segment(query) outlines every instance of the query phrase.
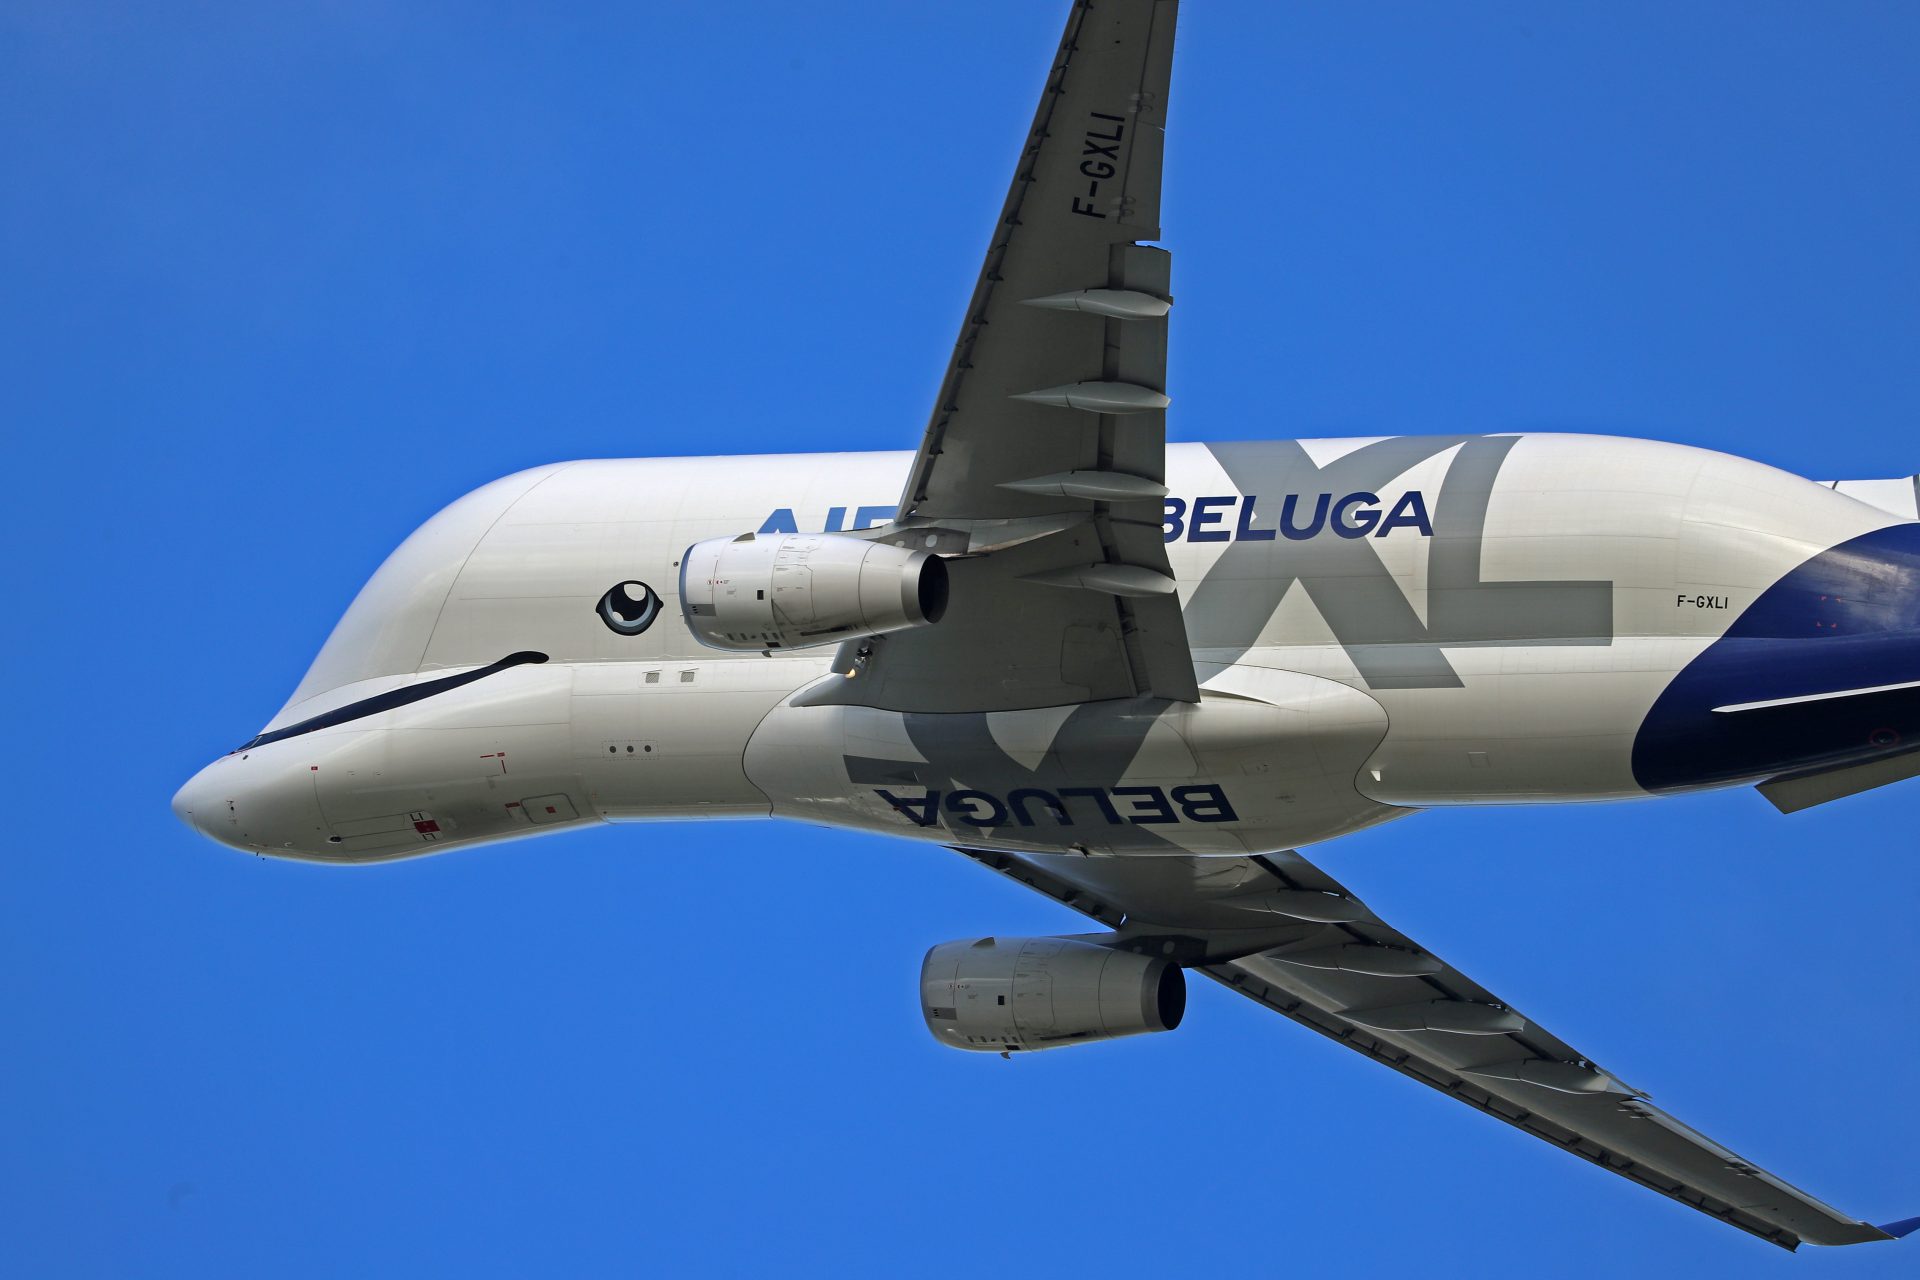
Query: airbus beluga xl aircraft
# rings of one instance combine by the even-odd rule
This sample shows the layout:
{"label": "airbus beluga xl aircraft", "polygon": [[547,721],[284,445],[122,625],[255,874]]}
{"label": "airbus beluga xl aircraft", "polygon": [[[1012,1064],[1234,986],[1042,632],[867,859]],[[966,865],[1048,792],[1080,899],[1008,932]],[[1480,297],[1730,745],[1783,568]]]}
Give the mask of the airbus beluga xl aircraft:
{"label": "airbus beluga xl aircraft", "polygon": [[1188,969],[1496,1118],[1775,1244],[1846,1244],[1901,1236],[1920,1219],[1875,1226],[1832,1209],[1656,1109],[1642,1093],[1388,923],[1296,850],[1432,806],[1590,800],[1749,784],[1789,812],[1920,774],[1920,531],[1914,479],[1818,483],[1735,457],[1638,439],[1520,434],[1167,445],[1165,434],[1169,253],[1156,244],[1176,0],[1080,0],[1074,5],[920,448],[900,453],[579,461],[499,479],[457,501],[404,541],[354,600],[288,703],[256,736],[188,781],[173,802],[180,818],[221,843],[274,856],[363,864],[598,822],[771,814],[943,844],[1084,914],[1094,931],[1070,937],[968,939],[933,947],[920,974],[924,1016],[935,1037],[958,1049],[1009,1053],[1173,1029],[1181,1020]]}

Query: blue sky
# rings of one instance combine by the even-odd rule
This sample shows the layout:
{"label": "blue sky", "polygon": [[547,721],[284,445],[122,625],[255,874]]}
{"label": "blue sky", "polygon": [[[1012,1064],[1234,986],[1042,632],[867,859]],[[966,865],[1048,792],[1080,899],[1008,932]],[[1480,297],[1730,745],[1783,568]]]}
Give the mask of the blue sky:
{"label": "blue sky", "polygon": [[[777,824],[630,826],[356,872],[253,859],[194,838],[167,811],[172,789],[276,710],[361,580],[439,504],[517,467],[582,456],[909,447],[918,437],[1063,15],[1063,3],[630,5],[100,4],[18,0],[0,6],[0,413],[10,444],[12,830],[0,868],[1,1253],[12,1275],[971,1273],[1077,1266],[1240,1276],[1310,1267],[1467,1276],[1520,1264],[1550,1275],[1913,1275],[1920,1243],[1784,1255],[1455,1106],[1202,982],[1179,1033],[1007,1062],[941,1050],[921,1027],[913,983],[925,947],[956,936],[1074,930],[1077,918],[935,848]],[[1182,18],[1164,216],[1176,267],[1170,426],[1177,439],[1528,429],[1595,430],[1695,442],[1823,478],[1920,470],[1919,10],[1900,3],[1202,3]],[[1316,851],[1378,910],[1695,1126],[1840,1207],[1882,1220],[1920,1211],[1912,784],[1784,819],[1749,791],[1615,806],[1432,813]]]}

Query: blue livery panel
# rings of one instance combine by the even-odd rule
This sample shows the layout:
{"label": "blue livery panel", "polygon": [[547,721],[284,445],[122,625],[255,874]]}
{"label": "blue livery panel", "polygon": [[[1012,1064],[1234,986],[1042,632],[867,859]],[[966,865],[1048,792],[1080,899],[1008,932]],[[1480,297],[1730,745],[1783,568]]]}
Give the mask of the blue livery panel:
{"label": "blue livery panel", "polygon": [[1749,781],[1854,764],[1920,748],[1920,689],[1900,689],[1729,712],[1720,708],[1920,681],[1920,523],[1889,526],[1841,544],[1808,560],[1762,593],[1711,646],[1678,674],[1656,701],[1637,734],[1632,754],[1635,780],[1651,792]]}

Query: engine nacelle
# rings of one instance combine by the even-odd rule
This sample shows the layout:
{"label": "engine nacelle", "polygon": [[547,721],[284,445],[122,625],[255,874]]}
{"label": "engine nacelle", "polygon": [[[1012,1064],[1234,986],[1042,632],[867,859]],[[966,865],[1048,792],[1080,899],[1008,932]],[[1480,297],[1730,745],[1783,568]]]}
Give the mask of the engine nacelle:
{"label": "engine nacelle", "polygon": [[1186,988],[1182,969],[1168,961],[1073,938],[987,938],[942,944],[929,951],[922,965],[921,984],[923,1010],[930,1030],[943,1043],[959,1049],[992,1052],[1041,1049],[1173,1029],[1179,1025],[1185,1010]]}
{"label": "engine nacelle", "polygon": [[708,647],[740,651],[803,647],[922,626],[938,621],[946,606],[949,579],[944,561],[926,552],[861,539],[827,534],[748,534],[698,542],[682,558],[680,585],[682,613],[693,636]]}

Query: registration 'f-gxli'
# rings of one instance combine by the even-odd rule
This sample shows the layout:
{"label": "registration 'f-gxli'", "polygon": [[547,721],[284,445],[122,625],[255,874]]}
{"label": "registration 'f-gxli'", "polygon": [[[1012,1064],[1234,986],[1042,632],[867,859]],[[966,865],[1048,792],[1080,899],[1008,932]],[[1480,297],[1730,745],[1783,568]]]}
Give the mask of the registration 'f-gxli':
{"label": "registration 'f-gxli'", "polygon": [[1156,242],[1175,0],[1082,0],[1073,9],[918,452],[586,461],[544,466],[491,483],[432,518],[395,552],[354,601],[289,702],[255,737],[190,780],[174,801],[181,817],[217,841],[266,854],[347,863],[394,859],[589,823],[767,814],[897,835],[949,847],[1090,917],[1093,931],[1069,937],[964,939],[932,948],[920,976],[927,1025],[952,1047],[1004,1054],[1170,1029],[1181,1020],[1188,969],[1490,1115],[1784,1247],[1887,1240],[1920,1220],[1874,1225],[1834,1210],[1671,1118],[1616,1075],[1421,946],[1294,850],[1434,806],[1594,800],[1753,784],[1782,810],[1802,809],[1920,774],[1920,533],[1914,479],[1817,482],[1736,457],[1636,439],[1526,434],[1169,445],[1165,437],[1169,256]]}

